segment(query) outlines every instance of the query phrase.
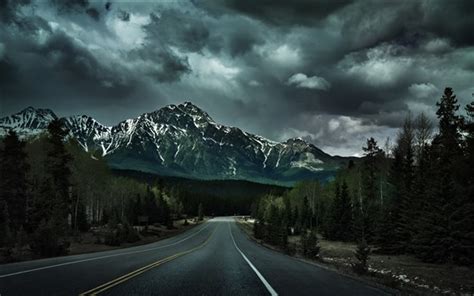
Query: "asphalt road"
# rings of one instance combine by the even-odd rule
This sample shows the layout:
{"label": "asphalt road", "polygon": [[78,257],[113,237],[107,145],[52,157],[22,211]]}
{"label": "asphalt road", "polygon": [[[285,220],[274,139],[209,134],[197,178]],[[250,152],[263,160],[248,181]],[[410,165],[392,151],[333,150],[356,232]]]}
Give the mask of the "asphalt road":
{"label": "asphalt road", "polygon": [[249,239],[235,223],[233,218],[216,218],[177,236],[151,244],[118,250],[0,265],[0,295],[91,295],[95,294],[108,295],[388,295],[387,291],[378,289],[311,264],[306,263],[260,246]]}

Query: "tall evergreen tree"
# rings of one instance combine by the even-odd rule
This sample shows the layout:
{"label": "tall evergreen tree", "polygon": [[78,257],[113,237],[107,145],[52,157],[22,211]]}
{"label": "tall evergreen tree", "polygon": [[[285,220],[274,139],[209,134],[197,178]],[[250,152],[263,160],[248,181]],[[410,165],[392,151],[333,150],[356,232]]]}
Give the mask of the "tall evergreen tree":
{"label": "tall evergreen tree", "polygon": [[273,203],[275,202],[270,202],[270,204],[268,207],[267,218],[265,219],[267,223],[266,226],[266,238],[265,240],[269,243],[275,245],[279,245],[280,241],[279,242],[280,230],[280,221],[279,212],[277,206]]}
{"label": "tall evergreen tree", "polygon": [[204,216],[204,212],[202,203],[200,203],[198,207],[198,218],[201,222],[203,220]]}
{"label": "tall evergreen tree", "polygon": [[52,186],[52,190],[50,198],[54,201],[52,214],[57,223],[67,228],[68,221],[71,213],[71,190],[70,177],[71,173],[69,165],[72,159],[65,146],[65,142],[68,132],[65,128],[60,120],[53,120],[48,127],[49,136],[48,138],[50,146],[47,159],[47,171],[50,177],[50,181]]}
{"label": "tall evergreen tree", "polygon": [[451,88],[446,88],[441,99],[437,104],[438,108],[437,115],[439,119],[439,132],[435,137],[432,144],[432,163],[430,173],[430,185],[423,204],[423,209],[418,221],[417,232],[414,241],[416,255],[426,261],[455,261],[461,244],[458,234],[463,221],[462,208],[459,189],[457,185],[456,175],[458,174],[457,165],[458,167],[462,155],[460,129],[462,120],[460,116],[456,114],[459,108],[456,97]]}
{"label": "tall evergreen tree", "polygon": [[303,197],[303,201],[301,211],[299,217],[299,223],[298,221],[299,227],[302,231],[303,230],[307,229],[309,226],[309,219],[311,218],[310,214],[311,216],[309,205],[309,201],[307,196],[306,195]]}
{"label": "tall evergreen tree", "polygon": [[[394,159],[390,174],[390,182],[392,186],[392,192],[390,201],[385,208],[385,212],[381,218],[385,222],[381,222],[384,227],[380,228],[379,243],[383,251],[390,253],[404,253],[407,249],[407,247],[411,241],[411,228],[416,217],[412,211],[413,188],[414,174],[414,141],[415,137],[413,123],[410,115],[405,120],[404,125],[398,136],[396,146],[394,150]],[[382,228],[388,227],[387,230]]]}
{"label": "tall evergreen tree", "polygon": [[457,230],[454,235],[457,242],[456,247],[453,251],[456,262],[462,264],[474,264],[474,101],[465,107],[467,117],[463,125],[463,131],[465,136],[463,146],[463,160],[460,166],[460,182],[461,188],[459,194],[459,199],[458,203],[460,207],[455,211],[455,217]]}
{"label": "tall evergreen tree", "polygon": [[425,204],[431,199],[428,195],[430,192],[430,180],[434,162],[431,158],[432,157],[430,141],[432,134],[432,125],[428,118],[423,113],[415,120],[416,128],[416,161],[411,204],[411,211],[413,218],[411,230],[411,236],[412,240],[407,244],[407,252],[414,253],[418,248],[417,243],[420,242],[416,239],[423,230],[424,225],[420,221],[419,217],[423,216],[426,209],[429,209],[430,205]]}
{"label": "tall evergreen tree", "polygon": [[357,261],[354,265],[353,263],[353,268],[355,272],[360,274],[364,274],[368,272],[368,261],[370,253],[370,248],[367,243],[365,239],[362,238],[358,243],[357,248],[354,254],[357,260]]}
{"label": "tall evergreen tree", "polygon": [[352,237],[352,231],[353,233],[352,226],[353,226],[352,215],[351,198],[349,195],[349,191],[348,186],[346,181],[344,180],[341,187],[340,198],[340,226],[340,239],[343,241],[350,241]]}
{"label": "tall evergreen tree", "polygon": [[8,209],[11,230],[14,234],[26,221],[27,206],[27,191],[28,187],[27,174],[29,169],[29,165],[27,161],[27,155],[25,151],[25,142],[19,140],[17,134],[13,131],[9,131],[4,140],[4,147],[1,152],[0,159],[0,201],[4,201]]}
{"label": "tall evergreen tree", "polygon": [[155,223],[159,222],[160,218],[159,216],[160,214],[155,195],[152,190],[150,186],[147,186],[147,190],[146,192],[144,209],[143,209],[149,220],[149,223]]}
{"label": "tall evergreen tree", "polygon": [[377,174],[379,170],[378,166],[383,152],[379,147],[374,138],[368,138],[365,148],[363,146],[364,156],[362,171],[362,191],[363,197],[361,201],[361,215],[364,231],[365,239],[370,242],[373,241],[376,227],[376,222],[380,213],[380,202],[377,198],[378,186],[378,178]]}
{"label": "tall evergreen tree", "polygon": [[13,234],[11,230],[11,223],[8,206],[6,202],[4,200],[0,199],[0,230],[2,234],[0,237],[0,248],[3,247],[10,247],[12,246],[13,238]]}
{"label": "tall evergreen tree", "polygon": [[340,199],[341,196],[340,191],[340,187],[339,183],[335,183],[335,191],[334,198],[331,202],[326,212],[325,222],[324,233],[325,238],[329,240],[339,240],[340,238],[339,234],[340,226],[339,222],[340,216],[340,210],[341,206]]}

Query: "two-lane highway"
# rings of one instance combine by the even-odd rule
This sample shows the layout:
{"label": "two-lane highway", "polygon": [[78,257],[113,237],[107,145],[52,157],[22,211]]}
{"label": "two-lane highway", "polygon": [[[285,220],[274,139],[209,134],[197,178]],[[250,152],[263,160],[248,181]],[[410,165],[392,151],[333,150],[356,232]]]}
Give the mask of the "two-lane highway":
{"label": "two-lane highway", "polygon": [[233,218],[216,218],[187,232],[166,240],[143,246],[104,252],[0,265],[0,292],[1,296],[16,295],[76,295],[80,294],[123,295],[387,295],[386,291],[380,290],[316,266],[295,259],[256,244],[245,235],[236,224]]}

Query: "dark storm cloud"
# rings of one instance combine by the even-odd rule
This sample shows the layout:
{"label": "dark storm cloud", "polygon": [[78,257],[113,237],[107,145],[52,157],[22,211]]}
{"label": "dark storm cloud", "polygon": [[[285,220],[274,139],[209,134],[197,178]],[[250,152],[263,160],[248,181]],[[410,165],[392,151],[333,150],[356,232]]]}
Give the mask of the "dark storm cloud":
{"label": "dark storm cloud", "polygon": [[147,67],[143,67],[143,72],[147,75],[159,82],[171,82],[179,80],[181,76],[191,71],[187,58],[178,56],[167,48],[163,48],[150,46],[151,47],[144,47],[130,52],[127,56],[135,60],[141,60],[149,62]]}
{"label": "dark storm cloud", "polygon": [[130,76],[118,75],[105,65],[85,47],[62,31],[54,31],[47,21],[37,16],[18,17],[20,24],[11,23],[0,30],[1,39],[0,44],[0,91],[2,99],[2,107],[12,112],[9,105],[18,102],[28,102],[28,105],[38,105],[33,102],[44,97],[46,102],[62,101],[65,97],[75,98],[76,102],[64,102],[70,105],[111,97],[117,100],[126,97],[135,90],[135,80]]}
{"label": "dark storm cloud", "polygon": [[21,8],[23,6],[30,4],[31,0],[1,0],[0,3],[0,22],[6,23],[7,24],[18,21],[17,10]]}
{"label": "dark storm cloud", "polygon": [[79,112],[94,114],[98,120],[109,124],[172,103],[190,100],[210,113],[216,121],[235,126],[277,140],[300,136],[333,153],[358,154],[366,136],[376,136],[381,142],[388,136],[393,137],[409,110],[414,114],[424,111],[433,118],[435,104],[446,86],[454,87],[461,104],[466,104],[474,91],[474,35],[470,32],[474,26],[474,3],[470,1],[430,1],[426,0],[374,1],[241,1],[235,0],[213,1],[117,2],[77,0],[71,1],[0,1],[0,93],[2,97],[2,115],[22,109],[27,105],[57,109],[66,114]]}
{"label": "dark storm cloud", "polygon": [[51,0],[51,4],[56,8],[59,13],[79,13],[86,12],[86,11],[89,6],[89,1],[87,0]]}
{"label": "dark storm cloud", "polygon": [[164,10],[166,11],[161,11],[159,16],[154,13],[150,13],[150,23],[143,28],[148,34],[149,41],[160,46],[175,46],[190,51],[200,51],[205,46],[209,36],[209,30],[202,21],[191,15],[173,10]]}
{"label": "dark storm cloud", "polygon": [[406,45],[418,42],[417,37],[432,35],[451,39],[454,43],[460,46],[467,46],[474,45],[474,38],[470,28],[474,27],[474,2],[469,0],[449,1],[408,1],[364,1],[356,2],[344,8],[337,17],[343,22],[342,32],[344,37],[350,39],[354,47],[359,48],[373,46],[382,42],[394,41]]}
{"label": "dark storm cloud", "polygon": [[126,11],[121,10],[121,11],[118,12],[118,18],[123,21],[126,22],[130,21],[130,13],[129,13]]}
{"label": "dark storm cloud", "polygon": [[17,69],[13,63],[9,58],[10,57],[6,56],[4,58],[0,60],[0,90],[3,90],[2,93],[4,96],[9,91],[10,91],[11,86],[18,82],[19,77],[18,74]]}
{"label": "dark storm cloud", "polygon": [[207,1],[193,1],[198,6],[207,9],[211,14],[218,15],[224,13],[230,14],[233,13],[239,13],[244,14],[271,24],[284,26],[293,25],[311,25],[323,19],[332,13],[352,2],[344,0],[319,0],[321,1],[305,0],[290,1],[280,0],[247,1],[231,0],[211,0]]}
{"label": "dark storm cloud", "polygon": [[215,53],[220,53],[234,57],[238,57],[252,52],[255,46],[262,45],[265,43],[265,28],[263,28],[251,20],[233,17],[227,17],[223,19],[214,20],[207,25],[213,28],[207,44],[207,48]]}
{"label": "dark storm cloud", "polygon": [[90,17],[96,21],[99,21],[100,17],[100,13],[97,9],[93,8],[89,8],[85,10],[86,14],[90,16]]}

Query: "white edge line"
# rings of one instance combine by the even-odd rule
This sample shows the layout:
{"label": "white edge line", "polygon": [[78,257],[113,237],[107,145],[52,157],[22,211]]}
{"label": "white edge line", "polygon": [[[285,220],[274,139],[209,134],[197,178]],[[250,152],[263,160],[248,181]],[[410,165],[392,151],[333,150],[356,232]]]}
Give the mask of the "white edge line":
{"label": "white edge line", "polygon": [[52,265],[26,270],[16,272],[2,275],[0,275],[0,279],[3,278],[32,272],[42,270],[69,265],[85,262],[98,260],[125,255],[135,254],[140,253],[151,251],[167,247],[175,245],[184,241],[196,235],[208,227],[211,224],[207,224],[206,226],[202,228],[198,231],[183,239],[173,243],[148,249],[143,250],[133,251],[116,254],[107,255],[103,256],[68,262]]}
{"label": "white edge line", "polygon": [[229,223],[229,229],[231,236],[233,242],[235,247],[249,265],[259,278],[265,286],[269,293],[273,296],[278,296],[278,294],[271,286],[268,282],[263,276],[251,262],[239,248],[236,243]]}

